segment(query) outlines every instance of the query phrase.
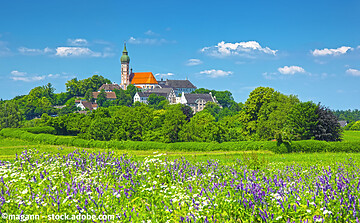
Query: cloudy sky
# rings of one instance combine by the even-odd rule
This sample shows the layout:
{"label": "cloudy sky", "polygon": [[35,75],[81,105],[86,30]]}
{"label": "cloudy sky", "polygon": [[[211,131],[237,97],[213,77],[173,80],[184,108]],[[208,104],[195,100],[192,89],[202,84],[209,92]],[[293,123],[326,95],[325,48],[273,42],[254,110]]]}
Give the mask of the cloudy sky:
{"label": "cloudy sky", "polygon": [[221,90],[230,90],[237,102],[244,102],[252,90],[259,86],[269,86],[282,93],[298,95],[301,100],[319,102],[333,109],[360,109],[360,30],[359,1],[306,0],[302,1],[267,1],[168,1],[94,1],[88,0],[20,1],[0,1],[0,98],[9,99],[18,95],[27,94],[32,88],[51,82],[55,87],[57,92],[65,91],[65,81],[75,77],[82,79],[98,73],[115,82],[120,83],[120,58],[125,40],[131,60],[130,64],[135,72],[151,71],[157,78],[180,79],[188,78],[198,87]]}

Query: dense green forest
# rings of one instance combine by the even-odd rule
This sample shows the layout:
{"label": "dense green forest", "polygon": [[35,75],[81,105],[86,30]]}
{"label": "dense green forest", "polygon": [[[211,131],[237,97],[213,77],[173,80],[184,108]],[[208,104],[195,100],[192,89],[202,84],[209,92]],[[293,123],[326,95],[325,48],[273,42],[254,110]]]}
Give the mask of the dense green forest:
{"label": "dense green forest", "polygon": [[[341,119],[343,115],[356,121],[358,110],[346,112],[340,111],[333,112],[324,106],[310,102],[301,102],[296,96],[283,94],[268,87],[259,87],[252,91],[244,104],[235,102],[230,91],[218,91],[201,88],[192,93],[212,93],[216,98],[221,106],[208,102],[204,110],[194,115],[190,107],[181,104],[170,105],[165,97],[150,95],[147,105],[137,102],[133,104],[133,97],[138,89],[131,85],[125,90],[115,90],[117,100],[109,101],[105,99],[102,91],[97,100],[99,108],[85,115],[76,113],[77,109],[74,104],[75,98],[80,97],[90,101],[94,101],[91,92],[96,90],[103,84],[112,82],[101,76],[95,75],[89,78],[82,80],[73,79],[66,82],[66,92],[56,94],[54,88],[49,84],[32,89],[28,95],[18,96],[11,100],[0,102],[0,128],[48,126],[55,128],[57,135],[76,135],[82,139],[109,140],[154,141],[163,142],[222,142],[252,140],[268,140],[287,141],[312,139],[330,141],[336,141],[341,140],[341,131],[337,116]],[[360,126],[354,122],[353,126]]]}

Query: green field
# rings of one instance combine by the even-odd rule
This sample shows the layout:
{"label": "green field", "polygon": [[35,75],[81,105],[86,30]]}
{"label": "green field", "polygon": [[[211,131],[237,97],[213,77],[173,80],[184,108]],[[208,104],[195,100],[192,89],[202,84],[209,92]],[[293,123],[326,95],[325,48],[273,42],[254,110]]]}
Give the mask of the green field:
{"label": "green field", "polygon": [[360,131],[344,131],[343,137],[343,141],[348,142],[359,142],[360,144]]}
{"label": "green field", "polygon": [[[209,159],[216,159],[222,162],[234,162],[240,159],[244,159],[244,156],[251,156],[245,154],[256,154],[254,157],[259,160],[263,160],[267,163],[276,162],[281,162],[286,164],[299,163],[310,163],[312,164],[321,163],[325,164],[335,162],[341,162],[351,158],[356,160],[360,160],[360,154],[354,153],[310,153],[312,154],[304,153],[277,154],[267,151],[212,151],[204,152],[198,151],[194,152],[174,151],[142,150],[110,150],[95,148],[80,148],[90,152],[105,152],[112,151],[118,155],[126,154],[136,159],[142,159],[145,157],[160,153],[166,154],[169,159],[176,159],[181,157],[185,157],[190,160],[197,161],[205,161]],[[20,154],[25,149],[36,149],[41,152],[47,152],[55,154],[67,154],[77,149],[77,147],[38,144],[36,143],[14,138],[6,138],[0,135],[0,160],[13,160],[16,154]],[[360,131],[344,131],[344,142],[353,142],[360,141]]]}
{"label": "green field", "polygon": [[[0,136],[0,172],[5,187],[11,189],[3,196],[6,201],[1,208],[2,213],[21,215],[39,214],[45,216],[56,213],[69,215],[86,214],[98,215],[103,214],[116,216],[115,220],[109,222],[196,222],[224,222],[354,222],[359,213],[360,205],[357,201],[360,196],[359,190],[360,178],[360,153],[292,153],[278,154],[267,151],[198,151],[194,152],[143,150],[116,150],[39,144],[18,139]],[[359,142],[360,132],[348,132],[344,134],[344,142]],[[342,204],[344,200],[350,205],[351,209]],[[17,155],[19,160],[13,162]]]}

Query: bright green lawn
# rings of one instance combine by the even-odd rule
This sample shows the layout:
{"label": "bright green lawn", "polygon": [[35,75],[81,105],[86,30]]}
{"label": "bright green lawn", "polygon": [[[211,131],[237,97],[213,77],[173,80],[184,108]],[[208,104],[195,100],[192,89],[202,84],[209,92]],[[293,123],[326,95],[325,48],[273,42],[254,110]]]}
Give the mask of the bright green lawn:
{"label": "bright green lawn", "polygon": [[[307,154],[303,153],[283,154],[276,154],[266,151],[246,152],[232,151],[221,152],[223,151],[201,152],[180,152],[172,151],[166,153],[168,159],[175,159],[183,157],[190,161],[206,161],[212,159],[218,160],[222,163],[232,163],[245,158],[250,158],[250,160],[258,162],[259,165],[276,162],[276,163],[291,164],[295,163],[300,164],[304,163],[311,164],[327,165],[338,162],[342,162],[351,158],[356,162],[360,162],[360,154],[354,153],[350,154],[344,153],[315,153]],[[30,149],[35,148],[41,152],[45,152],[67,154],[77,149],[74,147],[36,144],[36,143],[24,141],[19,139],[15,139],[5,138],[0,136],[0,160],[13,160],[16,154],[20,154],[25,149]],[[142,151],[136,150],[132,151],[118,150],[113,151],[118,155],[127,154],[136,159],[142,159],[147,156],[152,156],[165,152],[149,151]],[[345,141],[354,141],[358,136],[360,141],[360,132],[353,132],[347,131],[345,134]],[[84,149],[90,152],[102,152],[107,150],[101,149]]]}
{"label": "bright green lawn", "polygon": [[343,137],[343,141],[354,142],[359,141],[360,144],[360,131],[344,131]]}

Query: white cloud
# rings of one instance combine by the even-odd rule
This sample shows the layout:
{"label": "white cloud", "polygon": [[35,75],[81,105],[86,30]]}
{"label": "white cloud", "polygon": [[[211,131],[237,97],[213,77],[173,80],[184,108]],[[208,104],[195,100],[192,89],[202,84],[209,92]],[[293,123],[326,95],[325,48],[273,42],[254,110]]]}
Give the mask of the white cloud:
{"label": "white cloud", "polygon": [[199,65],[203,63],[200,59],[189,59],[186,64],[188,66],[194,66]]}
{"label": "white cloud", "polygon": [[22,72],[15,70],[13,71],[11,71],[11,75],[16,76],[24,76],[28,73],[25,72]]}
{"label": "white cloud", "polygon": [[315,49],[315,50],[311,52],[313,56],[325,56],[329,55],[332,56],[336,56],[340,55],[345,54],[350,50],[354,50],[353,49],[352,47],[344,46],[343,46],[336,49],[330,49],[326,48],[322,49]]}
{"label": "white cloud", "polygon": [[323,65],[327,63],[327,61],[326,61],[315,59],[314,62],[318,64]]}
{"label": "white cloud", "polygon": [[68,45],[73,46],[86,46],[88,45],[88,41],[86,39],[78,38],[76,39],[68,39],[67,41]]}
{"label": "white cloud", "polygon": [[57,47],[55,50],[47,47],[43,49],[34,49],[23,47],[18,48],[18,50],[21,54],[26,55],[53,55],[61,57],[109,57],[114,56],[114,53],[113,53],[111,48],[107,47],[104,48],[103,52],[95,52],[90,49],[86,47]]}
{"label": "white cloud", "polygon": [[60,47],[56,48],[56,56],[65,57],[101,57],[103,56],[102,53],[93,51],[88,48],[82,47]]}
{"label": "white cloud", "polygon": [[271,73],[266,72],[262,74],[265,79],[272,80],[279,78],[281,79],[281,77],[279,77],[280,74],[272,72],[273,73]]}
{"label": "white cloud", "polygon": [[30,78],[32,79],[30,80],[35,81],[39,81],[45,79],[46,76],[34,76]]}
{"label": "white cloud", "polygon": [[213,78],[224,77],[228,76],[233,73],[232,71],[228,71],[218,70],[213,69],[211,70],[205,70],[200,72],[200,74],[206,74],[208,77]]}
{"label": "white cloud", "polygon": [[149,30],[145,32],[145,34],[150,36],[159,35],[151,30]]}
{"label": "white cloud", "polygon": [[163,39],[151,38],[138,38],[130,37],[130,38],[127,42],[130,44],[136,44],[153,45],[158,45],[170,43],[175,43],[175,41],[171,41],[161,38]]}
{"label": "white cloud", "polygon": [[70,76],[65,76],[58,74],[37,75],[29,74],[27,72],[23,72],[16,70],[14,70],[9,73],[11,74],[10,79],[11,79],[15,81],[19,81],[30,82],[39,81],[43,80],[47,78],[53,78],[51,79],[58,78],[67,78]]}
{"label": "white cloud", "polygon": [[21,54],[26,55],[40,55],[49,54],[54,52],[54,50],[48,47],[47,47],[43,49],[33,49],[24,47],[20,47],[19,49],[18,47],[18,50]]}
{"label": "white cloud", "polygon": [[13,76],[9,78],[15,81],[18,81],[31,82],[44,80],[46,76],[35,76],[29,77],[17,76]]}
{"label": "white cloud", "polygon": [[11,55],[11,50],[7,47],[8,43],[4,41],[0,41],[0,56],[6,56]]}
{"label": "white cloud", "polygon": [[305,71],[302,67],[296,66],[286,66],[278,68],[278,70],[281,74],[290,75],[294,75],[296,73],[305,73]]}
{"label": "white cloud", "polygon": [[346,73],[353,76],[360,76],[360,70],[349,68],[351,69],[346,70]]}
{"label": "white cloud", "polygon": [[162,78],[165,77],[173,76],[176,74],[170,73],[166,73],[160,74],[162,73],[158,73],[154,75]]}
{"label": "white cloud", "polygon": [[60,74],[48,74],[47,77],[52,78],[56,78],[60,77]]}
{"label": "white cloud", "polygon": [[262,47],[258,42],[254,41],[243,42],[231,43],[227,43],[223,41],[214,46],[209,47],[205,47],[201,49],[201,52],[205,53],[211,56],[222,57],[224,57],[234,55],[244,56],[246,57],[248,56],[253,57],[254,54],[258,54],[259,53],[263,54],[276,55],[276,54],[278,50],[273,50],[268,47]]}

